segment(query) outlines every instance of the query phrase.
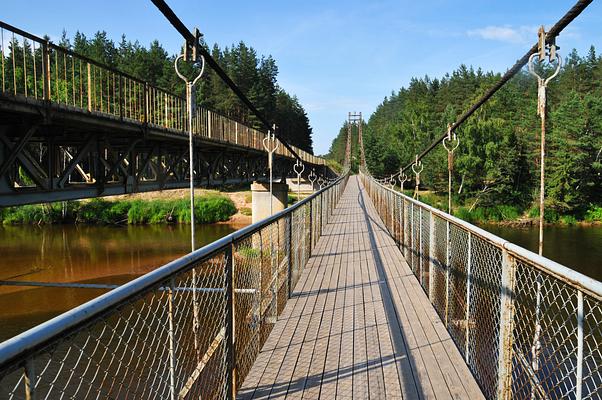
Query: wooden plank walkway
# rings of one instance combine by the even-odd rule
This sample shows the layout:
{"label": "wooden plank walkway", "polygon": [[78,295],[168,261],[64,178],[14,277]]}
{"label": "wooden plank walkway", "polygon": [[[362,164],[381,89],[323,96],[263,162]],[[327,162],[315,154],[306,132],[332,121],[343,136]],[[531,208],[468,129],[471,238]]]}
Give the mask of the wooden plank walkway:
{"label": "wooden plank walkway", "polygon": [[351,177],[344,194],[316,247],[290,299],[238,393],[240,399],[295,398],[388,399],[453,398],[482,399],[483,395],[431,304],[388,233],[357,177]]}

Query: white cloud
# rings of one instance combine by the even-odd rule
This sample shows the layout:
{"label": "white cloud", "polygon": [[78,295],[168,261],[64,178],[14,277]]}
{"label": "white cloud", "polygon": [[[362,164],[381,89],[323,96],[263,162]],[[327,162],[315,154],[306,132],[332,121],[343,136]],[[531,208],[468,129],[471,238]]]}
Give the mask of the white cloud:
{"label": "white cloud", "polygon": [[489,26],[482,28],[467,31],[467,35],[471,37],[478,37],[487,40],[492,40],[510,43],[518,43],[535,42],[538,28],[531,26],[522,26],[514,28],[514,27],[507,25],[505,26]]}

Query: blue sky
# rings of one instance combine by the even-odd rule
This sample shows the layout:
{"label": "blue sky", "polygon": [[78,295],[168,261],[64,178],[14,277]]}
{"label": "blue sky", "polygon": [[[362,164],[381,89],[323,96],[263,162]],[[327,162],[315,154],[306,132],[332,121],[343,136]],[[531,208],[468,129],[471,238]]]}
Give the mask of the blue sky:
{"label": "blue sky", "polygon": [[[554,0],[454,1],[434,0],[412,1],[403,0],[393,1],[239,1],[167,0],[188,27],[199,26],[209,44],[216,42],[223,46],[243,40],[263,54],[271,54],[279,65],[279,83],[288,92],[297,95],[307,111],[314,130],[315,151],[319,154],[326,152],[349,111],[361,111],[368,117],[385,96],[407,84],[412,77],[426,75],[438,78],[463,63],[488,70],[504,71],[535,42],[537,27],[542,24],[549,28],[576,2]],[[147,45],[152,39],[158,39],[170,53],[175,53],[181,45],[182,39],[148,0],[94,1],[59,0],[51,1],[9,1],[3,3],[0,19],[32,33],[58,38],[64,28],[71,37],[78,30],[90,35],[99,30],[105,30],[116,42],[122,33]],[[594,2],[558,39],[562,55],[574,47],[584,54],[592,43],[602,51],[602,2]]]}

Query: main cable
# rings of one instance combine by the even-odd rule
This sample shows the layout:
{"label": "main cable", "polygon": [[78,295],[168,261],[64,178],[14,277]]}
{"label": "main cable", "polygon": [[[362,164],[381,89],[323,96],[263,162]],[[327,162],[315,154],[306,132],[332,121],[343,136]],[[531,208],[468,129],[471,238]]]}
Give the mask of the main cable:
{"label": "main cable", "polygon": [[[536,44],[513,65],[487,92],[452,124],[450,128],[452,132],[462,124],[473,114],[527,64],[531,55],[538,51],[538,44]],[[546,34],[546,43],[553,43],[554,39],[589,5],[594,1],[592,0],[579,0]],[[444,134],[433,142],[418,156],[417,161],[421,160],[424,157],[446,138],[448,134],[448,129]],[[399,171],[404,172],[412,166],[415,162],[411,162]],[[396,173],[394,176],[400,174]]]}
{"label": "main cable", "polygon": [[[152,2],[173,26],[183,37],[187,43],[193,44],[204,58],[206,62],[214,71],[261,122],[267,130],[273,130],[272,125],[268,120],[253,104],[214,59],[209,52],[196,41],[195,37],[164,0],[151,0]],[[289,150],[296,159],[303,161],[293,148],[276,132],[273,132],[278,140]]]}

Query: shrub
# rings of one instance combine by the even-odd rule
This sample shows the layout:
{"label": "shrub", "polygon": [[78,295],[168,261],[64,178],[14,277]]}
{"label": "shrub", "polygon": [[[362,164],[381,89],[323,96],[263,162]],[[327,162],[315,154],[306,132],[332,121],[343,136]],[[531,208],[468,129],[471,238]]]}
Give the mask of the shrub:
{"label": "shrub", "polygon": [[569,225],[573,225],[577,223],[577,219],[574,216],[570,215],[565,215],[560,217],[560,221],[562,224]]}
{"label": "shrub", "polygon": [[585,220],[589,222],[602,222],[602,206],[591,205],[586,212],[585,216]]}

